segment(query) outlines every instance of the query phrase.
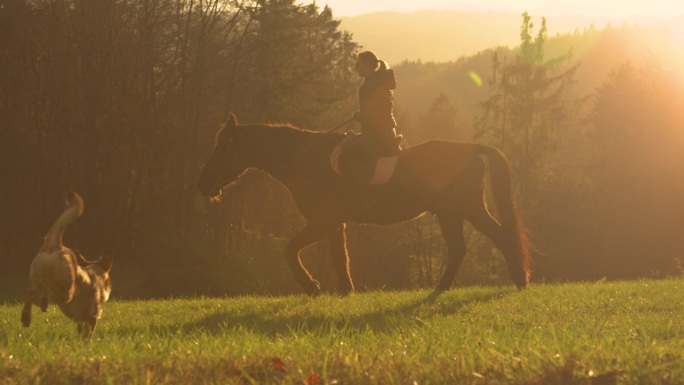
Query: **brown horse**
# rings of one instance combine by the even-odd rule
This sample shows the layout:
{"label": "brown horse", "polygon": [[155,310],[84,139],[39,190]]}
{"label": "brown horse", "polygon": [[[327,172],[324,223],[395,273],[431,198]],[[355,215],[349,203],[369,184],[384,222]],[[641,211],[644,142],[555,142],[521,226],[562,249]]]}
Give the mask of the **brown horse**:
{"label": "brown horse", "polygon": [[[300,249],[327,237],[341,292],[347,293],[355,290],[349,271],[349,263],[345,238],[345,222],[386,224],[409,220],[427,211],[437,216],[447,248],[446,269],[437,287],[436,292],[448,290],[453,282],[466,251],[463,229],[464,221],[468,220],[476,229],[489,237],[504,255],[513,281],[518,288],[527,287],[530,277],[528,242],[513,201],[510,168],[509,163],[498,149],[478,144],[441,141],[428,141],[402,151],[398,157],[394,173],[387,183],[379,185],[354,185],[334,172],[331,166],[331,153],[345,134],[325,133],[303,130],[292,126],[264,124],[240,125],[232,113],[217,134],[215,147],[201,174],[198,187],[205,196],[218,197],[222,189],[234,183],[250,168],[260,169],[268,173],[288,188],[300,212],[309,223],[286,245],[286,257],[296,280],[307,293],[314,294],[320,290],[319,284],[302,264],[299,255]],[[352,210],[345,195],[351,188],[366,189],[372,203],[367,210]],[[484,197],[484,177],[486,166],[479,154],[487,157],[493,196],[497,207],[499,222],[490,215]]]}

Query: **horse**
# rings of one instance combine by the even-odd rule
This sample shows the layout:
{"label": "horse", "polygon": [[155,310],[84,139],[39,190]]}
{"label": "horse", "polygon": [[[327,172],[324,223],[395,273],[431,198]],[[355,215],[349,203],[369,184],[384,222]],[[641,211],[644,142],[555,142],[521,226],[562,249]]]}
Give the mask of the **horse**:
{"label": "horse", "polygon": [[[320,292],[320,285],[303,265],[299,256],[300,250],[327,237],[340,292],[346,294],[356,291],[350,273],[345,233],[346,223],[391,224],[413,219],[425,212],[435,214],[447,249],[446,268],[435,290],[437,294],[450,289],[467,250],[463,231],[464,221],[468,221],[480,232],[487,236],[504,255],[513,283],[520,289],[528,287],[530,278],[530,244],[513,199],[510,165],[503,153],[495,147],[480,144],[430,140],[401,151],[397,156],[394,172],[385,184],[365,185],[351,182],[334,171],[330,156],[346,134],[311,131],[289,125],[267,124],[240,124],[232,112],[216,134],[214,148],[201,172],[197,188],[206,197],[219,198],[223,189],[232,186],[242,176],[256,169],[267,172],[289,190],[299,212],[308,222],[285,246],[285,257],[296,281],[307,294],[314,295]],[[363,189],[368,195],[370,204],[367,210],[353,210],[346,196],[350,189]],[[499,220],[489,213],[484,193],[485,175],[487,169]],[[488,158],[487,165],[482,158]]]}

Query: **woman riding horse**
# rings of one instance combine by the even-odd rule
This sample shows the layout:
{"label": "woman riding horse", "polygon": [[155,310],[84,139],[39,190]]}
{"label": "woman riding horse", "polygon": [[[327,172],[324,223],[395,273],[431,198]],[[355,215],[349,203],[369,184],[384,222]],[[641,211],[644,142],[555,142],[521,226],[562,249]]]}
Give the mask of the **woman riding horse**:
{"label": "woman riding horse", "polygon": [[357,55],[356,66],[357,74],[365,80],[359,89],[359,103],[360,109],[354,113],[354,118],[361,123],[362,141],[365,145],[365,149],[373,156],[380,156],[393,155],[399,151],[396,133],[396,123],[393,113],[393,91],[396,87],[396,80],[393,71],[386,62],[382,61],[371,51],[364,51]]}
{"label": "woman riding horse", "polygon": [[[282,183],[289,190],[300,213],[308,223],[286,246],[285,255],[295,279],[307,293],[315,294],[321,287],[302,264],[299,255],[301,249],[326,237],[342,294],[355,291],[349,270],[349,260],[346,248],[345,223],[352,222],[382,224],[395,223],[411,219],[427,211],[433,213],[438,220],[447,249],[447,257],[444,272],[435,292],[439,293],[451,287],[466,251],[463,229],[464,221],[468,221],[479,231],[491,239],[504,255],[513,281],[518,288],[525,288],[529,282],[530,271],[529,244],[513,200],[510,165],[499,149],[487,145],[432,140],[403,150],[398,156],[394,173],[386,183],[372,186],[373,203],[369,210],[361,213],[350,209],[342,193],[350,183],[334,171],[331,165],[331,153],[344,138],[343,134],[314,132],[287,125],[257,124],[239,125],[235,116],[230,115],[226,124],[216,135],[216,145],[200,176],[198,188],[205,196],[218,197],[223,188],[234,183],[250,168],[260,168]],[[485,173],[488,169],[492,193],[498,214],[498,220],[492,217],[485,202],[484,189]],[[489,159],[486,166],[483,157]]]}
{"label": "woman riding horse", "polygon": [[364,185],[372,177],[377,159],[382,156],[396,155],[401,149],[399,145],[400,139],[396,134],[396,123],[393,113],[393,91],[396,87],[396,80],[393,71],[386,62],[382,61],[371,51],[365,51],[358,54],[356,58],[356,72],[365,80],[358,90],[359,110],[353,114],[353,119],[361,123],[361,134],[349,138],[350,143],[346,145],[340,155],[339,162],[342,175],[351,182],[344,191],[345,196],[351,209],[362,212],[367,211],[372,204],[373,194]]}

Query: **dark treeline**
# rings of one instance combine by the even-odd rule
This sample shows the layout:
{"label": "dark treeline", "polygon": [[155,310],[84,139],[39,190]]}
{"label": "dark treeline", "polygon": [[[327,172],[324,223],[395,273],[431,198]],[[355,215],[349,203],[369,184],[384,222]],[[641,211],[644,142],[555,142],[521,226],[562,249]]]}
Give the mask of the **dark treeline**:
{"label": "dark treeline", "polygon": [[[76,189],[86,200],[86,213],[66,234],[66,243],[92,257],[113,251],[115,293],[124,297],[200,294],[283,293],[298,291],[280,254],[284,243],[303,225],[285,189],[263,173],[250,174],[215,205],[200,197],[194,184],[213,143],[213,135],[230,110],[242,121],[289,122],[305,128],[325,130],[347,119],[355,108],[357,79],[353,53],[360,48],[349,33],[340,30],[329,8],[295,5],[293,0],[250,1],[186,0],[0,0],[0,288],[2,297],[11,298],[24,291],[30,262],[47,230],[64,208],[60,197],[65,189]],[[537,280],[613,278],[677,274],[684,226],[684,133],[684,112],[678,107],[684,100],[681,83],[657,65],[646,69],[630,63],[617,64],[588,95],[572,93],[574,83],[583,81],[570,55],[545,55],[545,29],[535,31],[524,17],[521,45],[517,50],[497,49],[443,68],[481,73],[485,84],[466,101],[453,101],[445,92],[426,96],[435,101],[425,110],[399,105],[400,129],[411,142],[434,137],[475,140],[501,146],[515,166],[521,208],[538,249],[535,267]],[[360,288],[404,288],[432,286],[440,268],[444,245],[431,216],[387,228],[350,226],[351,269]],[[469,232],[471,249],[458,283],[503,283],[508,279],[500,256],[474,232]],[[336,286],[324,245],[307,248],[305,261],[326,289]],[[396,68],[400,82],[430,73],[430,64],[405,63]]]}
{"label": "dark treeline", "polygon": [[[259,189],[246,183],[230,192],[221,205],[210,205],[199,197],[195,187],[199,171],[211,149],[214,133],[231,110],[247,121],[288,121],[307,128],[326,127],[347,117],[353,108],[357,78],[353,71],[355,44],[349,34],[338,30],[330,9],[293,5],[294,1],[142,0],[3,0],[0,10],[0,51],[1,203],[0,255],[3,277],[24,276],[46,230],[63,209],[62,191],[73,188],[84,196],[87,212],[67,233],[67,242],[91,257],[106,252],[115,252],[119,293],[129,287],[148,295],[196,292],[221,293],[254,290],[246,285],[241,259],[228,257],[240,250],[263,254],[261,234],[272,234],[278,228],[293,228],[299,224],[286,195],[262,175],[255,175]],[[247,225],[255,218],[274,218],[257,230]]]}

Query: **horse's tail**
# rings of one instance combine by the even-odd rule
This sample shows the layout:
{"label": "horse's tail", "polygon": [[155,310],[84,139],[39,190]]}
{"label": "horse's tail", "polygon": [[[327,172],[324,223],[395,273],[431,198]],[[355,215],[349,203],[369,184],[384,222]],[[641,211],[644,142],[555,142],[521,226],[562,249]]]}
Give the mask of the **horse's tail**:
{"label": "horse's tail", "polygon": [[489,171],[492,194],[497,208],[499,220],[506,234],[507,242],[511,242],[517,257],[517,261],[507,261],[510,267],[512,262],[519,264],[520,269],[510,269],[514,282],[518,288],[524,288],[529,284],[530,272],[530,244],[526,230],[520,219],[513,197],[513,189],[510,164],[503,153],[495,147],[477,144],[475,152],[487,156],[489,160]]}
{"label": "horse's tail", "polygon": [[82,198],[76,193],[71,191],[67,193],[66,202],[68,207],[60,216],[47,233],[46,235],[40,252],[50,252],[58,250],[62,247],[62,241],[63,235],[67,227],[83,214],[84,203]]}

